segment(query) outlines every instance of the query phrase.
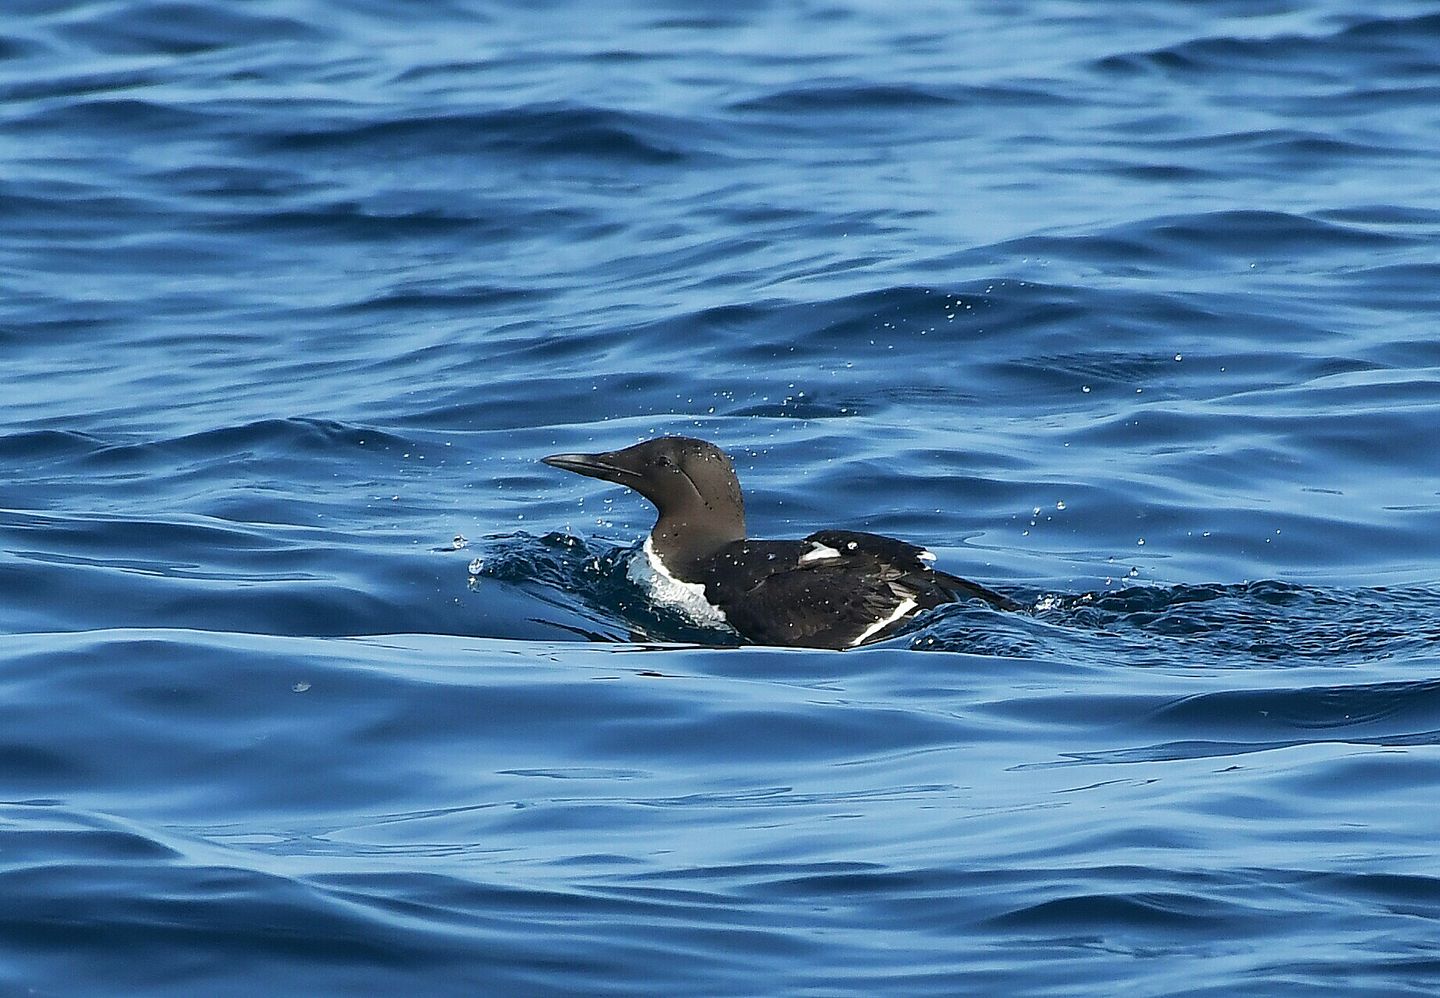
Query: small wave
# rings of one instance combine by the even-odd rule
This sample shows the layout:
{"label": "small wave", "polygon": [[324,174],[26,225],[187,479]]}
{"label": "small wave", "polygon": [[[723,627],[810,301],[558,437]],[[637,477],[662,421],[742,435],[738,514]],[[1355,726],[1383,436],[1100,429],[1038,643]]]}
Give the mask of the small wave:
{"label": "small wave", "polygon": [[476,113],[454,113],[273,134],[256,141],[272,152],[352,152],[370,147],[391,157],[400,149],[428,156],[484,152],[538,156],[612,159],[637,164],[673,164],[685,160],[694,151],[677,144],[679,137],[695,134],[693,124],[664,116],[559,103],[503,109]]}
{"label": "small wave", "polygon": [[1146,724],[1164,728],[1172,726],[1216,732],[1263,731],[1273,735],[1298,729],[1308,732],[1345,731],[1347,740],[1389,725],[1393,734],[1409,737],[1416,733],[1440,729],[1440,678],[1410,681],[1277,690],[1238,690],[1201,694],[1169,704],[1153,713]]}
{"label": "small wave", "polygon": [[451,283],[413,282],[347,306],[341,309],[362,314],[372,312],[399,312],[440,310],[449,313],[546,298],[547,294],[539,289],[497,286],[455,286]]}
{"label": "small wave", "polygon": [[928,108],[1018,106],[1030,108],[1052,107],[1069,103],[1066,96],[1053,90],[1000,84],[969,86],[927,87],[909,83],[863,83],[844,80],[818,80],[801,86],[785,88],[730,104],[727,109],[737,112],[768,112],[799,116],[806,123],[816,116],[831,118],[836,115],[861,114],[899,110],[923,111]]}
{"label": "small wave", "polygon": [[1428,13],[1406,16],[1373,17],[1362,19],[1338,32],[1335,37],[1360,40],[1370,47],[1380,41],[1408,48],[1422,48],[1433,53],[1433,49],[1429,48],[1440,35],[1440,13]]}
{"label": "small wave", "polygon": [[163,75],[155,69],[147,67],[48,75],[0,82],[0,99],[19,101],[109,93],[114,91],[133,90],[155,85],[163,81]]}
{"label": "small wave", "polygon": [[732,111],[776,111],[806,113],[829,110],[880,110],[953,104],[955,99],[914,85],[853,84],[836,81],[828,84],[817,83],[801,87],[779,90],[761,97],[747,99],[730,105]]}
{"label": "small wave", "polygon": [[96,98],[49,106],[9,123],[8,127],[19,132],[72,132],[90,135],[126,136],[203,132],[207,126],[222,120],[210,113],[159,101],[136,98]]}
{"label": "small wave", "polygon": [[101,466],[169,460],[179,456],[233,459],[237,452],[288,456],[298,453],[320,453],[368,446],[381,449],[406,446],[410,443],[399,436],[379,430],[331,420],[293,417],[261,420],[249,423],[216,428],[169,439],[138,442],[111,442],[94,449],[89,456],[91,463]]}
{"label": "small wave", "polygon": [[[45,54],[53,50],[37,39],[20,34],[17,30],[18,24],[12,22],[6,25],[7,34],[0,37],[0,62],[34,57]],[[0,95],[7,94],[8,90],[0,87]]]}
{"label": "small wave", "polygon": [[323,37],[323,32],[313,25],[288,17],[266,16],[244,12],[231,6],[208,3],[128,3],[118,8],[100,8],[99,12],[64,25],[59,33],[68,39],[82,43],[101,53],[119,55],[156,55],[183,56],[248,45],[272,45],[279,41],[312,41]]}
{"label": "small wave", "polygon": [[74,431],[48,430],[38,430],[0,435],[0,458],[30,462],[69,457],[81,454],[92,453],[107,446],[102,439],[91,434]]}
{"label": "small wave", "polygon": [[1038,603],[1032,618],[1003,616],[994,622],[967,620],[961,610],[941,609],[912,640],[915,648],[1038,657],[1061,656],[1138,666],[1229,669],[1371,662],[1440,645],[1440,630],[1414,623],[1417,610],[1430,615],[1440,606],[1440,594],[1424,589],[1348,591],[1316,588],[1271,581],[1242,584],[1126,588],[1113,592],[1049,595]]}
{"label": "small wave", "polygon": [[[1350,286],[1366,307],[1407,315],[1440,309],[1440,263],[1407,263],[1360,268],[1336,275],[1336,280]],[[1436,353],[1434,339],[1427,339],[1421,343],[1404,344],[1408,347],[1418,347],[1428,355],[1396,358],[1401,364],[1421,369],[1440,365],[1440,354]],[[1391,344],[1386,355],[1395,355],[1398,344]]]}
{"label": "small wave", "polygon": [[[1351,76],[1359,75],[1359,66],[1373,67],[1375,76],[1429,70],[1424,59],[1432,54],[1426,44],[1434,38],[1440,15],[1424,15],[1367,19],[1327,33],[1304,34],[1291,32],[1257,37],[1215,36],[1196,38],[1161,48],[1103,56],[1092,63],[1092,68],[1107,74],[1164,73],[1210,80],[1216,74],[1253,72],[1262,68],[1273,79],[1276,74],[1336,74],[1343,65]],[[1423,57],[1419,60],[1406,58],[1406,53]]]}
{"label": "small wave", "polygon": [[1230,68],[1264,61],[1273,71],[1286,69],[1289,61],[1314,58],[1322,49],[1324,41],[1295,34],[1258,38],[1243,38],[1228,36],[1196,38],[1170,46],[1143,51],[1108,55],[1092,63],[1094,68],[1107,74],[1132,74],[1152,72],[1203,76]]}
{"label": "small wave", "polygon": [[1347,250],[1408,245],[1415,241],[1410,236],[1349,224],[1342,224],[1287,212],[1248,210],[1222,210],[1190,215],[1160,217],[1140,223],[1130,223],[1114,231],[1126,234],[1147,251],[1159,250],[1174,259],[1197,251],[1236,255],[1252,260],[1258,256],[1288,254],[1328,247]]}
{"label": "small wave", "polygon": [[1237,919],[1260,918],[1261,914],[1226,901],[1177,893],[1078,895],[1048,900],[993,917],[987,921],[994,926],[1031,931],[1062,928],[1071,933],[1134,929],[1152,929],[1158,931],[1220,929],[1232,930]]}
{"label": "small wave", "polygon": [[350,201],[314,201],[299,207],[276,209],[267,206],[234,211],[215,223],[215,228],[227,232],[269,237],[299,234],[350,242],[385,242],[400,239],[468,235],[477,238],[493,237],[498,225],[492,220],[452,208],[430,207],[407,209]]}

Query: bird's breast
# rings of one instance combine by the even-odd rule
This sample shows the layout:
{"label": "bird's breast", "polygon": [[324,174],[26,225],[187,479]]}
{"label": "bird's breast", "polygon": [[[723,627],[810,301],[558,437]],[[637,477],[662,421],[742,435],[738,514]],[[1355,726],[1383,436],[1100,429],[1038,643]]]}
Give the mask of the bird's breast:
{"label": "bird's breast", "polygon": [[733,630],[723,611],[706,598],[706,587],[702,584],[685,582],[675,577],[667,568],[655,550],[652,538],[647,536],[642,548],[632,556],[627,566],[627,578],[645,591],[652,602],[678,612],[700,626]]}

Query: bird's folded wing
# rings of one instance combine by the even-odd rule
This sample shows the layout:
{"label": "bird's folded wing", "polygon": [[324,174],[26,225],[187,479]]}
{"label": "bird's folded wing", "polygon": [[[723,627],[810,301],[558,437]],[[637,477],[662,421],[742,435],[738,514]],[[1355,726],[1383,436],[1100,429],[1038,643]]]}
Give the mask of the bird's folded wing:
{"label": "bird's folded wing", "polygon": [[802,568],[776,572],[760,579],[745,592],[716,592],[719,604],[732,625],[758,643],[843,648],[852,646],[862,635],[871,640],[890,628],[875,626],[883,622],[899,623],[898,610],[915,608],[917,593],[904,583],[902,571],[886,569],[858,574],[841,559],[832,562],[808,564]]}

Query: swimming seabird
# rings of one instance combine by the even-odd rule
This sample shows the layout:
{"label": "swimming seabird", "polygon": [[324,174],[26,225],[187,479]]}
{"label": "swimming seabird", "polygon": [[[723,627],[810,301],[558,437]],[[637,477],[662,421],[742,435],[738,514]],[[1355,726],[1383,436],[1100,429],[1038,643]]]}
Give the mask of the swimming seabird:
{"label": "swimming seabird", "polygon": [[874,533],[834,529],[820,530],[801,540],[759,540],[747,538],[743,498],[731,459],[712,442],[671,435],[610,452],[554,454],[541,459],[548,465],[629,487],[658,508],[658,520],[628,568],[630,578],[647,586],[653,599],[676,606],[698,623],[726,627],[756,644],[844,649],[886,639],[919,612],[956,601],[977,600],[1001,610],[1019,610],[1020,604],[983,586],[933,569],[934,554],[920,547]]}

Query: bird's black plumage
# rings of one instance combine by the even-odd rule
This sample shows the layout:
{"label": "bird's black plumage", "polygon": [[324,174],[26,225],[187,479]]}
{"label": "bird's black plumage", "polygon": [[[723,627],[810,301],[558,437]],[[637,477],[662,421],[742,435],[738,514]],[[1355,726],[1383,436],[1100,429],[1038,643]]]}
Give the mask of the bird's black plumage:
{"label": "bird's black plumage", "polygon": [[546,464],[631,487],[656,505],[659,516],[642,557],[653,557],[658,571],[681,583],[703,587],[703,596],[743,638],[760,644],[844,648],[883,639],[917,613],[951,602],[978,599],[998,609],[1020,610],[1018,603],[974,583],[934,570],[926,562],[934,557],[920,547],[882,535],[842,530],[821,530],[797,542],[746,539],[743,500],[731,460],[718,448],[703,440],[666,436],[605,454],[557,454],[543,459]]}

